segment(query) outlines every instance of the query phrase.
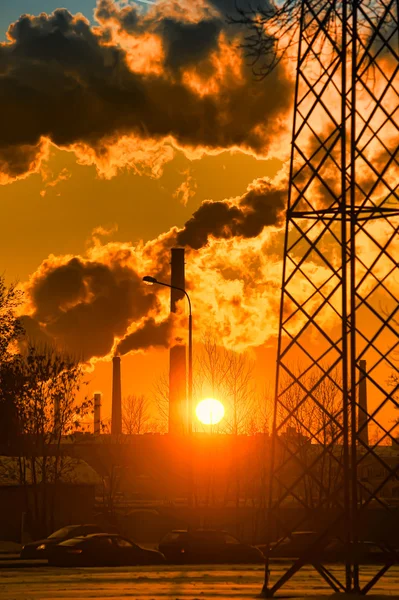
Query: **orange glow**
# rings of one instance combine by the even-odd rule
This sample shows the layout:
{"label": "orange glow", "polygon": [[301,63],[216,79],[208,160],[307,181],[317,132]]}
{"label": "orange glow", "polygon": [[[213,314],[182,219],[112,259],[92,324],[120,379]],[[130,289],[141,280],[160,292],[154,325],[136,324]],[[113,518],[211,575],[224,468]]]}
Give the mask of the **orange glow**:
{"label": "orange glow", "polygon": [[225,410],[223,404],[219,401],[215,399],[211,398],[207,398],[199,403],[196,408],[196,413],[198,420],[202,423],[206,425],[214,425],[220,422],[224,418]]}
{"label": "orange glow", "polygon": [[161,41],[157,36],[150,34],[145,34],[134,37],[124,33],[120,32],[118,38],[118,42],[122,46],[126,52],[126,60],[129,68],[132,72],[139,73],[146,75],[161,75],[163,71],[164,54]]}
{"label": "orange glow", "polygon": [[243,62],[242,56],[238,48],[228,44],[223,33],[219,38],[219,48],[208,59],[213,67],[213,74],[209,77],[202,76],[200,73],[200,65],[197,65],[195,69],[185,70],[183,77],[183,82],[193,91],[201,97],[220,94],[223,88],[230,86],[234,87],[242,85],[245,83],[242,72]]}

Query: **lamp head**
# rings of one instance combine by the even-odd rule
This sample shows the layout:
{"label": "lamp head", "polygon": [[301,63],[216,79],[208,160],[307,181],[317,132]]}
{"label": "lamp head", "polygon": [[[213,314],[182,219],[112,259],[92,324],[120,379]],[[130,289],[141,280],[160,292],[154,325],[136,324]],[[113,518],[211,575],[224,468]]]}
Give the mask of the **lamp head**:
{"label": "lamp head", "polygon": [[149,276],[145,276],[141,279],[145,282],[149,282],[148,283],[154,284],[158,283],[156,279],[156,278]]}

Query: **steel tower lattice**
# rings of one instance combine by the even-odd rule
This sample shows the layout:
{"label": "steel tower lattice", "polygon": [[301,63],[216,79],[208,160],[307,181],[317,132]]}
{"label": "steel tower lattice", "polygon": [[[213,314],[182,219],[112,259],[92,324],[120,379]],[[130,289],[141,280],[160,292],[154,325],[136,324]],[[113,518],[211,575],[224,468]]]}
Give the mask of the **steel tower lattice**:
{"label": "steel tower lattice", "polygon": [[[292,143],[286,225],[275,400],[271,447],[268,522],[269,549],[267,553],[264,596],[272,596],[306,564],[311,564],[334,591],[367,593],[399,558],[392,542],[392,527],[399,541],[399,509],[391,498],[399,492],[399,445],[395,437],[399,392],[399,192],[399,76],[398,0],[353,1],[301,0]],[[285,575],[274,576],[272,557],[279,554],[280,544],[269,544],[275,538],[310,527],[314,532],[294,538],[304,540]],[[371,576],[362,569],[363,541],[366,535],[380,545],[382,560]],[[328,566],[333,550],[328,545],[334,536],[342,540],[345,565],[342,570]],[[366,377],[368,405],[359,409],[359,390]]]}

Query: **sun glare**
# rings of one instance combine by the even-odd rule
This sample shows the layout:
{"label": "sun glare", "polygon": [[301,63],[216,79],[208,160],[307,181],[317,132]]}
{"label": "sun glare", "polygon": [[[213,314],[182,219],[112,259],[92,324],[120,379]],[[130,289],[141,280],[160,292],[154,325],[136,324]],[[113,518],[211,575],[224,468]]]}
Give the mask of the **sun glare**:
{"label": "sun glare", "polygon": [[202,401],[197,405],[196,410],[196,414],[199,421],[206,425],[214,425],[220,422],[224,416],[225,411],[223,404],[219,401],[215,399],[211,398],[207,398]]}

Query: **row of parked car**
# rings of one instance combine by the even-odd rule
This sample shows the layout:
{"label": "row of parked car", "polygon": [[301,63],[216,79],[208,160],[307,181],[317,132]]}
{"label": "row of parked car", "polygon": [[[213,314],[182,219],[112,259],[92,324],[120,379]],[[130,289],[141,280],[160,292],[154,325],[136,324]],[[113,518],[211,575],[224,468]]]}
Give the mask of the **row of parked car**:
{"label": "row of parked car", "polygon": [[138,565],[158,565],[164,563],[180,564],[187,563],[195,564],[208,563],[261,563],[265,560],[262,552],[257,548],[241,542],[234,537],[224,532],[213,530],[198,530],[192,531],[182,530],[169,532],[160,542],[157,551],[143,548],[131,540],[114,532],[107,532],[97,525],[66,526],[52,534],[47,538],[27,544],[22,548],[20,558],[25,559],[47,559],[50,565],[59,566],[115,566]]}
{"label": "row of parked car", "polygon": [[[233,536],[225,532],[211,529],[187,530],[176,530],[167,534],[158,545],[158,550],[151,550],[143,548],[131,540],[114,531],[106,531],[97,525],[76,525],[62,528],[45,539],[27,544],[22,548],[21,559],[47,559],[49,564],[55,566],[115,566],[177,564],[206,564],[215,563],[238,564],[250,564],[263,563],[265,548],[252,546],[241,542]],[[272,543],[271,556],[275,558],[296,558],[303,555],[317,543],[315,551],[309,553],[308,558],[310,562],[315,559],[324,561],[339,562],[344,560],[347,550],[341,540],[333,539],[317,545],[318,535],[314,532],[295,532]],[[396,549],[388,545],[362,541],[349,549],[353,558],[362,563],[399,563],[399,554]]]}

